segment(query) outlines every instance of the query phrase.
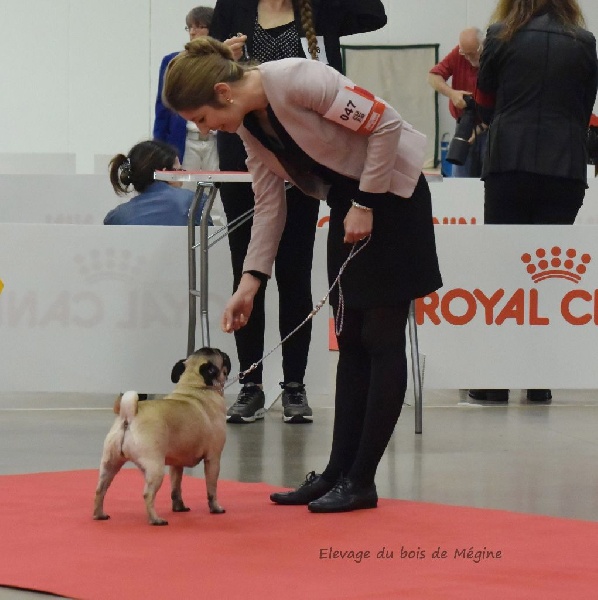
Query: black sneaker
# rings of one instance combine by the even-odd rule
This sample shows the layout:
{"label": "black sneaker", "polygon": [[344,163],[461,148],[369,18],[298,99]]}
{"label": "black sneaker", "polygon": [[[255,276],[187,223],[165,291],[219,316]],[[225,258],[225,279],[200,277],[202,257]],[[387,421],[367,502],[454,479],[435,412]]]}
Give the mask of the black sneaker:
{"label": "black sneaker", "polygon": [[481,401],[496,402],[508,402],[509,398],[509,389],[470,389],[468,393],[469,397],[475,400]]}
{"label": "black sneaker", "polygon": [[527,400],[534,402],[546,402],[552,399],[551,389],[527,389]]}
{"label": "black sneaker", "polygon": [[263,419],[265,414],[265,396],[263,391],[257,384],[251,383],[246,383],[239,393],[235,402],[227,411],[227,422],[232,423],[248,423],[253,422],[257,419]]}
{"label": "black sneaker", "polygon": [[292,382],[285,384],[281,382],[280,384],[283,389],[282,396],[283,415],[282,418],[285,423],[309,423],[313,421],[313,414],[311,409],[308,404],[304,384]]}

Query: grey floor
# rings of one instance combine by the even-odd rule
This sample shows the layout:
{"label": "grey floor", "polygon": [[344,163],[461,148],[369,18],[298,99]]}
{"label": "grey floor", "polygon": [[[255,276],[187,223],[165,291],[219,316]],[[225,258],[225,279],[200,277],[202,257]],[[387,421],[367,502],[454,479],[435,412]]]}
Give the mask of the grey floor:
{"label": "grey floor", "polygon": [[[377,483],[379,496],[428,502],[498,509],[595,521],[598,516],[598,390],[553,390],[553,401],[543,404],[527,404],[524,391],[512,389],[509,404],[484,406],[470,403],[465,390],[426,390],[424,395],[423,434],[414,434],[414,408],[406,406],[378,470]],[[112,407],[113,395],[4,394],[0,395],[0,474],[10,474],[97,468],[104,437],[113,419]],[[282,423],[280,402],[274,404],[263,421],[244,425],[229,425],[227,443],[224,451],[221,478],[291,487],[301,482],[308,471],[325,467],[330,447],[333,415],[332,397],[318,397],[312,425],[291,425]],[[38,594],[0,588],[0,600],[40,598]],[[190,476],[203,477],[201,466],[189,471]],[[413,395],[408,391],[407,401],[411,403]]]}

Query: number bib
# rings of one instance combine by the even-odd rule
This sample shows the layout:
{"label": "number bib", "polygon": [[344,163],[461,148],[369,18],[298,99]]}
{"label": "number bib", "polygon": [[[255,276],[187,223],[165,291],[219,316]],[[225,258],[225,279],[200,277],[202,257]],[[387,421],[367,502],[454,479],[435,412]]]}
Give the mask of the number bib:
{"label": "number bib", "polygon": [[385,104],[368,91],[362,88],[356,86],[352,88],[345,86],[338,94],[333,104],[324,116],[326,118],[352,130],[359,134],[366,135],[372,132],[378,123],[385,109]]}

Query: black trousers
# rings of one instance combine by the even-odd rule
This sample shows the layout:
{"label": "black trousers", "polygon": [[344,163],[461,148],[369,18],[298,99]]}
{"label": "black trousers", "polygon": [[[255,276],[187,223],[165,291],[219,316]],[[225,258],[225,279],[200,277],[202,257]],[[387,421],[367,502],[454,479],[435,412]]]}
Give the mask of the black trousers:
{"label": "black trousers", "polygon": [[505,173],[494,173],[487,175],[484,182],[485,187],[484,224],[573,224],[584,199],[586,186],[582,181],[524,172],[509,172]]}
{"label": "black trousers", "polygon": [[345,308],[342,331],[338,337],[339,354],[336,378],[335,411],[332,447],[328,465],[322,475],[327,481],[335,481],[342,473],[359,486],[368,486],[373,484],[376,471],[393,432],[403,406],[407,382],[406,329],[410,300],[393,307],[370,308],[364,310]]}
{"label": "black trousers", "polygon": [[[279,332],[282,339],[306,318],[313,308],[311,277],[314,243],[319,211],[319,202],[305,195],[295,187],[287,190],[287,221],[277,253],[274,271],[279,297]],[[240,368],[243,372],[264,355],[265,305],[265,285],[262,286],[255,298],[252,314],[246,326],[234,333]],[[282,346],[282,364],[284,383],[293,382],[303,383],[311,339],[311,319]],[[221,184],[220,193],[228,223],[252,208],[255,202],[251,184]],[[217,138],[221,170],[246,171],[244,146],[238,136],[219,132]],[[243,270],[243,265],[251,235],[252,219],[228,235],[234,279],[233,291],[237,289]],[[262,364],[248,375],[241,382],[262,383]]]}

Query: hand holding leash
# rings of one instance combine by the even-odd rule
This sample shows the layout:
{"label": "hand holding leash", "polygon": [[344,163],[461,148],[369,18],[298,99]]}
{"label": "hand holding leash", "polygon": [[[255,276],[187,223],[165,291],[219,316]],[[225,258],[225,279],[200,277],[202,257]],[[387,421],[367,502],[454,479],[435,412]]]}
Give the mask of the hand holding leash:
{"label": "hand holding leash", "polygon": [[356,202],[352,202],[352,206],[348,212],[344,220],[344,228],[345,230],[344,243],[355,243],[361,241],[371,234],[373,226],[373,213],[372,209],[361,205]]}
{"label": "hand holding leash", "polygon": [[234,60],[237,61],[241,60],[248,61],[249,59],[249,55],[246,46],[247,36],[241,33],[237,33],[237,34],[226,40],[222,42],[232,50]]}

